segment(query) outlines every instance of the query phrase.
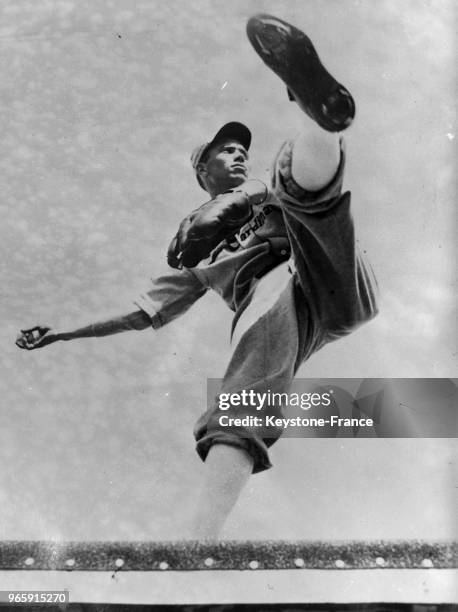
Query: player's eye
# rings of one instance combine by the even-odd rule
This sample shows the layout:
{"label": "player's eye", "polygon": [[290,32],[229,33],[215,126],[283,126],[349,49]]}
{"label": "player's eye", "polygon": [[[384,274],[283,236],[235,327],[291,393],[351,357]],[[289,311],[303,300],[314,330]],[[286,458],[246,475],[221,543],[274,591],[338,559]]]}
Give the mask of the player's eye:
{"label": "player's eye", "polygon": [[228,154],[232,155],[236,153],[241,154],[244,158],[246,160],[248,159],[248,155],[245,150],[234,146],[229,146],[221,148],[221,151]]}

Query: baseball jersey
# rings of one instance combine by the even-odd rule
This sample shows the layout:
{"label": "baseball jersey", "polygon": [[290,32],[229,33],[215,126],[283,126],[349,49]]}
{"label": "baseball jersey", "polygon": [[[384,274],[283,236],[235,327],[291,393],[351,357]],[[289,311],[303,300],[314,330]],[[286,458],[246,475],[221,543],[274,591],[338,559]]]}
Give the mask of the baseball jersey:
{"label": "baseball jersey", "polygon": [[[150,288],[136,299],[135,304],[148,314],[155,330],[183,313],[210,289],[217,292],[238,317],[250,302],[254,286],[264,274],[289,257],[291,243],[301,250],[305,241],[304,251],[308,262],[300,271],[302,283],[305,287],[304,298],[308,301],[309,311],[324,319],[330,317],[319,312],[330,309],[325,305],[334,299],[341,302],[340,295],[351,294],[347,302],[360,301],[363,305],[359,310],[369,310],[374,306],[370,276],[355,249],[351,231],[349,243],[345,248],[348,265],[342,268],[342,233],[338,221],[341,216],[345,225],[348,215],[348,199],[342,198],[341,191],[345,161],[345,149],[341,140],[341,160],[335,176],[328,186],[316,192],[306,192],[295,183],[290,173],[292,142],[286,141],[274,162],[270,189],[264,203],[252,205],[252,215],[229,242],[225,240],[214,249],[208,258],[201,261],[195,268],[178,270],[173,269],[153,280]],[[343,269],[340,275],[347,278],[339,279],[342,290],[337,292],[327,286],[326,275],[333,284],[339,268]],[[309,225],[311,230],[298,242],[296,218],[300,219],[301,230]],[[342,329],[342,335],[358,324],[358,314],[347,329]],[[327,320],[326,325],[331,328],[332,321]],[[312,270],[318,266],[318,272]]]}
{"label": "baseball jersey", "polygon": [[183,313],[210,288],[216,291],[233,311],[237,310],[249,290],[251,280],[273,265],[275,260],[286,259],[289,253],[287,235],[280,204],[271,190],[263,204],[252,206],[252,214],[248,222],[242,226],[230,242],[224,241],[217,246],[208,257],[200,262],[195,268],[178,270],[173,269],[157,278],[152,280],[152,286],[135,300],[135,304],[149,315],[154,328],[158,328]]}

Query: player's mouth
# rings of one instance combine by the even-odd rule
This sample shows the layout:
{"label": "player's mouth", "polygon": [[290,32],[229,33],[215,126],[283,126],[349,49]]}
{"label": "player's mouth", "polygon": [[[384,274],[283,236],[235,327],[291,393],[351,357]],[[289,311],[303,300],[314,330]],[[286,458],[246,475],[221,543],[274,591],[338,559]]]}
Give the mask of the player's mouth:
{"label": "player's mouth", "polygon": [[247,167],[241,164],[236,164],[231,166],[231,170],[233,170],[245,173],[246,174],[247,172]]}

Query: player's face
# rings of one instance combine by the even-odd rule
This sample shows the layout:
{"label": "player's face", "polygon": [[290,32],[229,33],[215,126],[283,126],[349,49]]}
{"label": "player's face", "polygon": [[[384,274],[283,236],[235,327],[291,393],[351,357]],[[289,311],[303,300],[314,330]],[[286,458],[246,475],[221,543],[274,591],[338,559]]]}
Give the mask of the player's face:
{"label": "player's face", "polygon": [[249,170],[248,161],[248,153],[244,147],[240,142],[230,139],[221,141],[211,148],[207,155],[207,159],[205,163],[206,179],[209,184],[216,192],[220,193],[226,190],[241,184],[247,179]]}

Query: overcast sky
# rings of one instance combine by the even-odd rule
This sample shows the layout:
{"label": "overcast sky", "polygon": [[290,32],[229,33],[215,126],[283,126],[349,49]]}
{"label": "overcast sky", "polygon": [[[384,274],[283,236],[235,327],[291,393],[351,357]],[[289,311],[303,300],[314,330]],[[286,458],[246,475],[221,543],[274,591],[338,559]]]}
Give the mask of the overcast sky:
{"label": "overcast sky", "polygon": [[[206,377],[221,377],[229,355],[230,313],[217,296],[206,295],[189,313],[165,329],[57,345],[30,354],[13,346],[18,329],[38,322],[61,328],[129,311],[137,294],[148,287],[148,279],[166,270],[165,251],[183,215],[206,199],[191,172],[190,151],[230,119],[246,122],[253,131],[252,174],[264,180],[280,143],[301,129],[301,113],[287,98],[283,84],[261,63],[244,34],[248,16],[267,11],[296,24],[312,37],[326,65],[355,94],[358,118],[347,135],[348,159],[345,187],[353,192],[353,211],[359,240],[378,276],[382,298],[380,316],[353,335],[323,349],[299,370],[302,377],[453,377],[456,373],[456,221],[453,171],[456,165],[453,6],[452,0],[288,0],[179,1],[137,0],[0,0],[0,118],[3,136],[0,152],[1,346],[0,457],[5,468],[0,484],[8,509],[0,521],[0,537],[124,538],[173,537],[175,526],[201,476],[202,466],[194,451],[191,426],[204,408]],[[254,477],[226,531],[227,537],[373,537],[450,533],[450,443],[431,440],[291,441],[280,442],[273,451],[274,471]],[[429,506],[417,523],[410,519],[420,500]],[[394,498],[407,487],[405,506],[400,511]],[[364,511],[355,520],[356,501]]]}

